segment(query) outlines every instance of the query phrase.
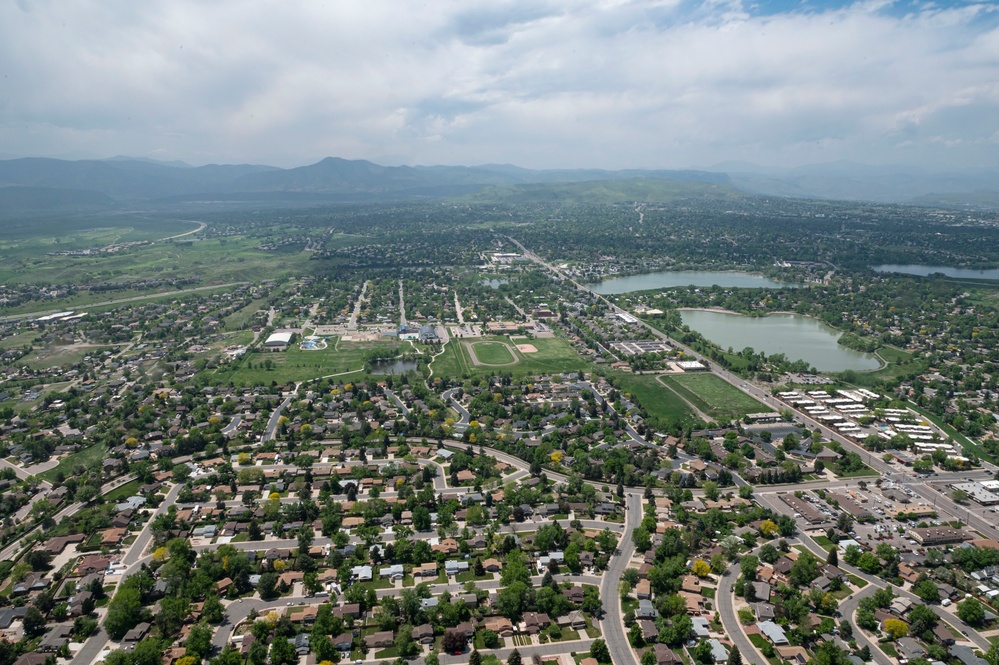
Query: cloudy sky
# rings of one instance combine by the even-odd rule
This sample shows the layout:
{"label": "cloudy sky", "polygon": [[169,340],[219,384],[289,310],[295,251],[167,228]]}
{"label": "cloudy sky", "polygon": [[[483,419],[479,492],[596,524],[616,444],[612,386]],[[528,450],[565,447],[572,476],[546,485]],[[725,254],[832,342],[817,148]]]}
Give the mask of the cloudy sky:
{"label": "cloudy sky", "polygon": [[297,167],[330,156],[370,159],[385,164],[459,164],[512,163],[527,167],[705,167],[732,159],[784,167],[837,160],[935,166],[999,166],[999,5],[995,2],[936,1],[741,0],[328,0],[9,0],[0,4],[0,152],[4,156],[104,157],[121,154],[200,164],[248,162]]}

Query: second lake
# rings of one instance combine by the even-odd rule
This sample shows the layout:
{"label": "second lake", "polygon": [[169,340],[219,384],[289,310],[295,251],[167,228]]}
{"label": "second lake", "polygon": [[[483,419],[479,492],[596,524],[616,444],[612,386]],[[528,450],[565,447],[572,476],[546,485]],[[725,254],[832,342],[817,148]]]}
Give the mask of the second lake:
{"label": "second lake", "polygon": [[874,355],[860,352],[839,345],[837,341],[842,333],[818,320],[793,314],[776,314],[764,317],[750,317],[724,312],[695,310],[680,310],[683,323],[724,349],[732,348],[736,353],[748,347],[768,355],[783,353],[791,360],[803,360],[820,371],[833,372],[848,370],[874,370],[881,364]]}
{"label": "second lake", "polygon": [[733,271],[664,271],[609,279],[592,285],[587,285],[589,289],[598,294],[608,295],[655,289],[693,286],[698,287],[706,287],[717,286],[727,288],[795,288],[798,284],[778,282],[763,276],[750,273]]}

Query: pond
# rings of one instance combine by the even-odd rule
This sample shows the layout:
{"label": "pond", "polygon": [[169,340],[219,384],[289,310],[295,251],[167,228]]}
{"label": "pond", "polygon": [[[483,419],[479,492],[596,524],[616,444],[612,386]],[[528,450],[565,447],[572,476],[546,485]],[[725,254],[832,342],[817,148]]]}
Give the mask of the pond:
{"label": "pond", "polygon": [[500,285],[509,283],[509,279],[495,279],[488,279],[482,280],[482,284],[488,285],[494,289],[498,289]]}
{"label": "pond", "polygon": [[419,363],[415,360],[393,359],[375,361],[371,363],[371,375],[397,375],[402,374],[408,371],[416,371]]}
{"label": "pond", "polygon": [[783,353],[791,360],[803,360],[820,371],[833,372],[848,370],[876,370],[881,364],[874,355],[857,351],[841,346],[836,342],[842,333],[818,320],[794,314],[775,314],[764,317],[749,317],[727,312],[695,310],[680,310],[683,323],[724,349],[732,348],[736,353],[748,347],[769,355]]}
{"label": "pond", "polygon": [[928,276],[936,273],[940,273],[950,277],[968,279],[999,280],[999,269],[986,269],[982,270],[932,265],[908,264],[885,264],[872,267],[877,272],[899,273],[922,276]]}
{"label": "pond", "polygon": [[603,295],[619,294],[645,290],[693,286],[698,287],[706,287],[717,286],[727,288],[796,288],[799,284],[778,282],[763,276],[746,272],[730,271],[665,271],[610,279],[587,286],[593,292]]}

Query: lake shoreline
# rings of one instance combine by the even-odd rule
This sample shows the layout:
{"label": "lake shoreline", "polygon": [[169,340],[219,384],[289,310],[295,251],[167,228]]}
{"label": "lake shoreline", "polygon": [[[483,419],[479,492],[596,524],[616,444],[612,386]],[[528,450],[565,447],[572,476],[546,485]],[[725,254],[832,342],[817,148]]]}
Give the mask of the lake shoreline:
{"label": "lake shoreline", "polygon": [[845,332],[816,317],[792,312],[770,312],[760,317],[715,307],[677,308],[685,327],[700,334],[703,338],[722,349],[750,347],[767,355],[781,353],[790,359],[804,361],[824,375],[849,370],[864,372],[880,370],[885,366],[884,360],[876,354],[851,349],[837,343]]}

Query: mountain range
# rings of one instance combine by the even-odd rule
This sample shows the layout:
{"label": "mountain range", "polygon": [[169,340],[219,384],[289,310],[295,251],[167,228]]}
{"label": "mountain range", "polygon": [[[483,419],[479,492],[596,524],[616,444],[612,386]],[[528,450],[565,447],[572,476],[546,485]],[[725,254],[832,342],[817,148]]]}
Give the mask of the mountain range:
{"label": "mountain range", "polygon": [[311,165],[285,169],[263,165],[210,165],[194,167],[180,162],[164,162],[117,156],[106,160],[68,160],[33,158],[0,160],[0,210],[72,207],[103,207],[147,202],[224,201],[366,201],[460,197],[481,201],[550,200],[637,200],[632,196],[672,197],[688,188],[692,195],[745,193],[787,197],[982,206],[999,205],[999,171],[984,169],[934,173],[907,167],[875,167],[843,162],[788,169],[774,169],[743,163],[721,164],[706,170],[531,170],[510,165],[452,166],[383,166],[367,161],[329,157]]}

